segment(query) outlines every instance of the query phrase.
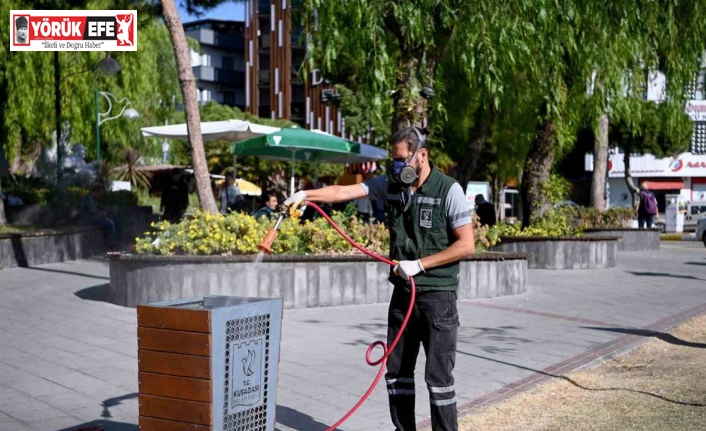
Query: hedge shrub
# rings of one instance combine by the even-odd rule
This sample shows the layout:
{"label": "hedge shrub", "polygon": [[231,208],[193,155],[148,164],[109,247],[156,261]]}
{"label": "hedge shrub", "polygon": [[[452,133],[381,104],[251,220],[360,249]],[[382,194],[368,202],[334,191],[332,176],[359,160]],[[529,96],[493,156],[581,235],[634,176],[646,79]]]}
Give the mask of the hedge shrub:
{"label": "hedge shrub", "polygon": [[[164,221],[151,224],[153,229],[140,238],[136,238],[135,252],[142,254],[181,255],[245,255],[259,253],[257,246],[275,221],[263,218],[258,221],[246,214],[234,213],[225,216],[220,214],[214,215],[197,209],[193,217],[187,218],[175,225]],[[509,224],[501,223],[491,228],[480,226],[475,215],[473,220],[476,251],[487,250],[497,243],[501,236],[580,236],[585,227],[615,227],[622,226],[631,219],[631,212],[624,209],[614,209],[602,214],[590,209],[565,207],[549,211],[547,215],[528,228],[522,230],[519,224]],[[272,247],[273,254],[308,255],[323,254],[347,254],[359,253],[322,218],[302,223],[297,219],[287,219],[283,221]],[[365,248],[382,255],[388,255],[389,235],[384,224],[364,224],[351,213],[334,213],[332,218],[344,231]]]}

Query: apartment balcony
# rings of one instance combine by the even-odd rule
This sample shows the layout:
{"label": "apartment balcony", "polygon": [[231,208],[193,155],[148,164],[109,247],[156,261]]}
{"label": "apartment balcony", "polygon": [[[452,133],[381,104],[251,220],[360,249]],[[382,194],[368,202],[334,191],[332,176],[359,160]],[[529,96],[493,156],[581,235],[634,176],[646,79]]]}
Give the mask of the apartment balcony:
{"label": "apartment balcony", "polygon": [[217,33],[215,36],[215,46],[223,49],[243,51],[245,46],[244,41],[244,36],[241,34],[221,34]]}
{"label": "apartment balcony", "polygon": [[196,79],[200,81],[205,81],[214,82],[216,79],[216,68],[209,66],[196,66],[192,68]]}
{"label": "apartment balcony", "polygon": [[193,68],[195,78],[200,81],[204,81],[213,82],[221,84],[227,84],[232,86],[243,87],[245,80],[244,72],[230,69],[218,68],[207,66],[197,66]]}
{"label": "apartment balcony", "polygon": [[210,29],[196,29],[194,30],[190,30],[186,32],[186,36],[191,37],[197,40],[200,44],[215,45],[215,32]]}
{"label": "apartment balcony", "polygon": [[215,81],[218,83],[225,84],[239,88],[243,88],[245,81],[245,75],[243,71],[237,71],[229,69],[216,68],[215,73]]}
{"label": "apartment balcony", "polygon": [[187,31],[186,35],[195,39],[202,45],[209,45],[228,50],[236,50],[240,51],[244,50],[244,36],[241,34],[232,34],[220,33],[210,29],[196,29]]}
{"label": "apartment balcony", "polygon": [[271,46],[271,32],[270,34],[266,34],[261,36],[259,36],[259,48],[262,49],[269,49]]}

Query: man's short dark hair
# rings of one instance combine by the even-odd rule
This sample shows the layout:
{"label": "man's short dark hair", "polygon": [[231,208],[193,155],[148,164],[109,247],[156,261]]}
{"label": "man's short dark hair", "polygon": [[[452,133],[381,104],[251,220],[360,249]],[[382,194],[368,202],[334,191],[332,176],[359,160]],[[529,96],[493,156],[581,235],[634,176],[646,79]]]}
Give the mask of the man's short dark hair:
{"label": "man's short dark hair", "polygon": [[234,179],[234,177],[232,173],[226,173],[225,176],[226,180],[227,178],[231,178]]}
{"label": "man's short dark hair", "polygon": [[[430,152],[430,147],[427,130],[413,127],[408,127],[398,131],[392,136],[391,141],[392,145],[405,141],[409,143],[409,150],[412,151],[419,149],[425,148]],[[421,139],[421,147],[420,144],[420,137]]]}

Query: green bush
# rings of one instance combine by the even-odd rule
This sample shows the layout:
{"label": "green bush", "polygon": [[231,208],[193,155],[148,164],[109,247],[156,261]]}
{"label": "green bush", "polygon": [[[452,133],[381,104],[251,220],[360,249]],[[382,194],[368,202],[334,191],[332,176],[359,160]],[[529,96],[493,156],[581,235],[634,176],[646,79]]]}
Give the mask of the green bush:
{"label": "green bush", "polygon": [[[179,255],[240,255],[255,254],[259,252],[257,246],[275,222],[263,217],[258,221],[246,214],[232,213],[226,216],[220,214],[214,215],[197,209],[193,217],[185,219],[176,225],[164,222],[153,223],[154,230],[146,233],[145,237],[136,239],[135,252],[146,254]],[[287,218],[280,226],[277,237],[272,246],[272,253],[301,255],[314,254],[335,254],[350,253],[352,248],[322,217],[302,224],[299,219]],[[358,243],[376,253],[386,253],[388,242],[387,231],[383,225],[364,225],[354,217],[347,217],[341,213],[335,213],[332,217],[336,223]]]}
{"label": "green bush", "polygon": [[106,192],[103,196],[101,200],[101,204],[107,206],[136,206],[138,202],[138,197],[134,192],[125,190],[121,190],[115,191]]}
{"label": "green bush", "polygon": [[69,206],[79,206],[84,197],[89,193],[89,190],[84,188],[78,187],[69,187],[63,192],[62,204]]}
{"label": "green bush", "polygon": [[46,205],[50,203],[54,200],[54,190],[46,187],[34,187],[28,186],[24,185],[15,185],[8,187],[4,190],[5,193],[14,195],[21,199],[24,205]]}
{"label": "green bush", "polygon": [[519,223],[514,224],[500,223],[492,228],[489,237],[514,236],[541,236],[546,237],[581,236],[586,229],[600,229],[623,228],[629,227],[631,221],[634,217],[634,212],[631,208],[615,207],[605,211],[599,211],[592,208],[569,206],[565,206],[550,210],[545,216],[539,219],[527,228],[523,229]]}
{"label": "green bush", "polygon": [[[585,221],[586,217],[582,217],[581,228],[626,228],[630,226],[631,222],[636,216],[634,209],[627,207],[613,207],[602,213],[592,208],[587,209],[592,216],[591,222]],[[598,213],[597,215],[593,213]]]}
{"label": "green bush", "polygon": [[[135,252],[142,254],[185,255],[245,255],[259,253],[257,246],[275,222],[264,217],[258,221],[246,214],[235,213],[225,216],[220,214],[214,215],[197,209],[193,217],[186,218],[176,225],[165,222],[152,223],[153,230],[145,233],[144,237],[136,239]],[[521,229],[520,224],[500,223],[491,228],[481,227],[475,214],[473,222],[476,250],[478,252],[490,249],[503,236],[543,236],[547,237],[578,236],[587,228],[624,226],[632,217],[632,210],[623,208],[615,208],[603,213],[587,208],[564,207],[550,211],[527,229]],[[329,254],[346,254],[357,251],[322,218],[302,223],[297,219],[287,219],[283,221],[271,249],[274,254],[306,255]],[[332,218],[347,234],[364,247],[378,254],[386,255],[389,251],[389,234],[384,224],[364,224],[354,215],[347,211],[342,213],[334,213]]]}

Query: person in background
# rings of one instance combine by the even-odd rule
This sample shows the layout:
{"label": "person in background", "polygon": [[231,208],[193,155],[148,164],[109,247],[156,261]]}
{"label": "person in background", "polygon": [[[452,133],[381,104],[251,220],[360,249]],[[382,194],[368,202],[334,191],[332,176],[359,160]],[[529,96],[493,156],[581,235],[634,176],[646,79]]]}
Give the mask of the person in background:
{"label": "person in background", "polygon": [[163,187],[160,206],[163,212],[162,219],[172,223],[179,223],[181,220],[188,206],[188,201],[189,187],[187,182],[182,175],[182,171],[178,168],[173,168]]}
{"label": "person in background", "polygon": [[273,194],[266,194],[263,196],[264,200],[264,206],[258,210],[253,213],[253,217],[257,220],[263,217],[267,217],[268,219],[272,219],[272,214],[276,211],[278,204],[277,197]]}
{"label": "person in background", "polygon": [[480,220],[481,226],[487,226],[491,227],[495,225],[497,220],[496,215],[495,207],[492,203],[488,202],[482,194],[477,194],[475,197],[476,213]]}
{"label": "person in background", "polygon": [[436,168],[429,159],[430,145],[423,132],[415,127],[401,129],[391,139],[392,160],[387,175],[378,176],[359,184],[298,191],[283,202],[292,213],[307,200],[318,202],[341,202],[365,197],[386,202],[389,217],[390,259],[398,261],[397,265],[390,268],[389,280],[394,287],[388,313],[388,345],[397,337],[410,302],[410,277],[414,277],[417,294],[409,322],[398,343],[388,358],[386,378],[391,418],[397,431],[416,431],[415,400],[415,364],[422,344],[426,355],[425,378],[429,396],[432,427],[434,431],[458,431],[456,398],[453,373],[455,359],[459,321],[456,292],[459,284],[459,261],[474,252],[475,244],[471,218],[465,195],[459,183]]}
{"label": "person in background", "polygon": [[359,198],[354,202],[356,202],[356,206],[358,217],[362,222],[366,224],[370,223],[373,212],[372,204],[370,199],[366,195],[366,197]]}
{"label": "person in background", "polygon": [[649,190],[645,183],[641,183],[640,187],[638,209],[638,226],[640,230],[645,228],[650,229],[653,227],[654,220],[658,215],[658,209],[657,200],[653,192]]}
{"label": "person in background", "polygon": [[243,211],[247,204],[244,198],[236,184],[233,175],[229,173],[225,177],[225,182],[220,191],[221,209],[221,213],[226,214],[229,212],[236,212]]}

